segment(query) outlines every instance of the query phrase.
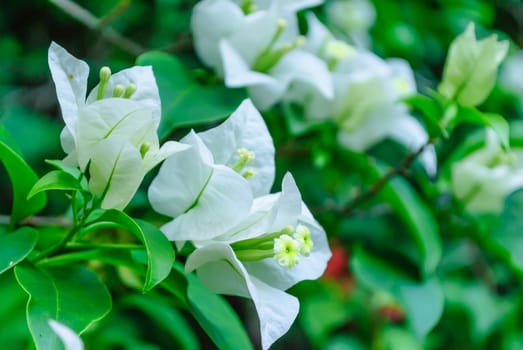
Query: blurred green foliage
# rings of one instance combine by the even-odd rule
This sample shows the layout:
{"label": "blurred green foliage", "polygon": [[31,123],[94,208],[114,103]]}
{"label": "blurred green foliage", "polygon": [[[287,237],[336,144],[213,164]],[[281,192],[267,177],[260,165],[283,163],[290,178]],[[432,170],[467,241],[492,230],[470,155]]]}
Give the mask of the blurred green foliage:
{"label": "blurred green foliage", "polygon": [[[449,173],[452,162],[480,146],[483,137],[474,125],[460,125],[448,140],[437,144],[439,178],[428,179],[418,161],[401,177],[395,177],[378,194],[349,212],[337,211],[367,189],[391,167],[400,163],[408,151],[386,140],[364,155],[338,148],[332,125],[321,125],[298,137],[292,131],[293,119],[276,108],[264,114],[277,149],[277,184],[287,169],[293,173],[306,202],[330,236],[334,256],[324,279],[303,283],[290,290],[302,300],[300,316],[289,333],[274,345],[275,350],[287,348],[338,350],[352,349],[395,350],[436,349],[523,349],[523,240],[521,234],[523,219],[523,191],[512,193],[500,217],[470,215],[450,196]],[[0,121],[18,146],[12,146],[40,176],[51,169],[42,159],[61,159],[59,136],[62,123],[47,64],[47,49],[52,39],[89,63],[94,70],[106,64],[116,71],[134,64],[153,65],[160,88],[164,114],[160,134],[163,139],[180,137],[191,127],[208,127],[226,117],[246,95],[242,90],[229,90],[199,63],[192,49],[189,25],[192,0],[77,1],[102,21],[103,27],[92,30],[48,1],[20,0],[0,4]],[[513,52],[523,44],[523,4],[516,0],[405,0],[399,1],[373,0],[378,18],[371,29],[372,49],[382,57],[403,57],[410,62],[416,73],[419,91],[437,87],[450,41],[463,31],[469,21],[476,22],[480,38],[491,32],[511,40]],[[215,342],[225,348],[247,348],[236,320],[224,332],[229,339],[213,334],[212,323],[227,328],[232,309],[219,297],[208,296],[199,317],[191,317],[178,300],[157,289],[143,297],[140,293],[131,293],[132,278],[124,270],[100,264],[98,273],[109,286],[115,303],[113,313],[83,335],[90,349],[208,349]],[[12,270],[0,276],[0,343],[15,348],[28,348],[29,338],[25,317],[26,294],[15,284]],[[523,117],[515,98],[497,86],[483,107],[514,121]],[[258,324],[250,304],[235,298],[229,299],[253,338]],[[0,213],[9,214],[13,197],[8,174],[2,170],[0,177]],[[67,206],[63,194],[51,193],[45,214],[61,215]],[[129,209],[154,221],[159,217],[144,210],[143,199],[147,179]],[[107,35],[108,26],[138,45],[138,51],[117,43]],[[523,145],[523,128],[515,121],[511,130],[512,145]],[[207,292],[195,286],[188,298]],[[38,233],[52,240],[53,233],[42,229]],[[2,242],[10,237],[0,235]]]}

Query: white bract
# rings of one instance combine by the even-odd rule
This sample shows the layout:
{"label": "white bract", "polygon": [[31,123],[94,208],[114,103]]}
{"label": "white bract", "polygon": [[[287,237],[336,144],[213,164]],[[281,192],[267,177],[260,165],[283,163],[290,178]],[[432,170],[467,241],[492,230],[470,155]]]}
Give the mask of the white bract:
{"label": "white bract", "polygon": [[173,241],[200,240],[210,239],[238,223],[249,212],[254,196],[268,194],[274,180],[274,148],[270,134],[261,116],[249,100],[245,100],[227,121],[215,128],[199,134],[192,132],[179,141],[191,147],[168,158],[164,163],[149,189],[149,197],[152,207],[157,211],[174,219],[162,227],[162,231]]}
{"label": "white bract", "polygon": [[161,227],[162,232],[181,247],[185,241],[191,241],[196,249],[188,258],[186,265],[187,272],[195,270],[204,284],[217,293],[244,296],[253,300],[259,316],[263,349],[267,348],[287,331],[297,315],[299,305],[298,300],[283,291],[302,280],[318,278],[323,272],[330,254],[325,232],[314,220],[303,202],[292,176],[285,175],[281,193],[268,194],[274,178],[274,149],[271,138],[262,118],[250,101],[246,99],[226,122],[213,129],[199,134],[191,132],[180,141],[192,147],[166,159],[149,189],[149,197],[152,207],[157,211],[174,219]]}
{"label": "white bract", "polygon": [[291,175],[287,174],[284,178],[281,193],[271,194],[256,198],[248,216],[234,227],[210,240],[193,242],[197,248],[188,258],[186,265],[186,271],[196,270],[198,276],[205,285],[216,293],[246,297],[252,299],[258,314],[263,349],[268,349],[272,343],[286,333],[296,318],[299,307],[298,300],[284,291],[300,281],[317,278],[323,274],[331,254],[324,230],[316,222],[302,201],[299,191]]}
{"label": "white bract", "polygon": [[48,322],[49,325],[58,336],[62,342],[65,350],[84,350],[84,345],[81,339],[78,334],[76,334],[73,330],[61,323],[51,319],[49,319]]}
{"label": "white bract", "polygon": [[325,8],[325,13],[327,18],[327,22],[333,26],[336,31],[348,37],[357,45],[361,47],[366,47],[370,46],[370,37],[368,31],[374,23],[376,18],[376,11],[372,3],[367,0],[334,0],[326,3]]}
{"label": "white bract", "polygon": [[61,135],[62,146],[67,155],[65,162],[70,165],[78,166],[84,172],[89,164],[89,188],[94,194],[103,196],[102,208],[110,208],[123,209],[131,199],[146,173],[169,155],[187,147],[171,141],[160,147],[156,132],[161,118],[161,105],[155,79],[151,67],[133,67],[112,75],[106,66],[100,72],[100,83],[87,95],[87,82],[89,69],[86,63],[77,59],[60,46],[53,42],[49,49],[49,65],[54,82],[65,125]]}
{"label": "white bract", "polygon": [[290,84],[295,81],[300,81],[310,86],[318,93],[328,98],[332,97],[332,86],[325,63],[301,48],[304,38],[299,35],[295,12],[305,6],[317,5],[320,1],[285,1],[281,0],[263,1],[203,0],[197,4],[193,10],[191,24],[196,52],[205,64],[211,67],[223,78],[227,87],[247,87],[251,98],[258,108],[267,109],[280,100]]}
{"label": "white bract", "polygon": [[[406,61],[398,59],[383,60],[369,51],[353,47],[342,41],[336,40],[333,36],[313,14],[308,14],[309,33],[307,49],[313,52],[327,62],[330,69],[334,87],[334,97],[332,101],[314,93],[307,86],[295,84],[285,97],[287,102],[303,105],[305,120],[325,120],[332,117],[339,127],[338,140],[343,146],[356,151],[364,151],[386,138],[391,138],[414,151],[426,143],[429,137],[420,123],[410,115],[408,109],[401,99],[415,93],[416,87],[413,72]],[[434,149],[429,147],[420,158],[429,174],[434,174],[436,170],[436,161]]]}
{"label": "white bract", "polygon": [[459,103],[466,106],[475,106],[481,104],[486,98],[494,86],[498,68],[507,53],[509,46],[509,41],[497,41],[497,35],[492,35],[482,40],[477,40],[475,36],[475,31],[474,24],[470,23],[467,27],[464,33],[457,37],[452,43],[450,47],[444,69],[442,82],[438,87],[438,91],[447,98],[454,99]]}
{"label": "white bract", "polygon": [[452,168],[452,189],[456,197],[465,204],[467,210],[477,213],[500,213],[505,199],[510,193],[523,186],[523,149],[513,148],[509,153],[503,150],[495,133],[489,129],[485,145],[454,164]]}

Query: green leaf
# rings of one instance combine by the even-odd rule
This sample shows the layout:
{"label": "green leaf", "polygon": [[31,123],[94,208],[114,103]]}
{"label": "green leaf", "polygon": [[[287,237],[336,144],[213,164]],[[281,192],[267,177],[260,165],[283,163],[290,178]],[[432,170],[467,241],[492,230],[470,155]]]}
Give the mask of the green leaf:
{"label": "green leaf", "polygon": [[426,96],[419,94],[415,94],[403,100],[411,109],[419,111],[424,121],[430,137],[436,137],[443,136],[447,137],[447,131],[441,127],[440,120],[442,112],[437,101]]}
{"label": "green leaf", "polygon": [[115,209],[104,211],[99,211],[95,212],[91,215],[93,219],[87,222],[86,229],[92,224],[96,224],[102,222],[110,222],[118,224],[132,233],[144,244],[147,252],[148,266],[143,291],[148,291],[167,277],[170,272],[175,259],[175,254],[172,245],[161,231],[155,226],[147,222],[133,219],[123,212]]}
{"label": "green leaf", "polygon": [[176,128],[182,126],[191,126],[218,121],[223,119],[232,113],[246,96],[244,91],[227,88],[221,84],[217,85],[203,85],[194,79],[191,75],[188,68],[176,57],[162,52],[149,52],[137,57],[137,65],[151,65],[159,88],[162,105],[162,119],[159,129],[160,138],[164,139]]}
{"label": "green leaf", "polygon": [[39,180],[35,184],[32,188],[28,195],[28,199],[39,193],[44,192],[50,190],[81,190],[81,185],[77,178],[73,177],[71,174],[61,170],[53,170],[45,175]]}
{"label": "green leaf", "polygon": [[510,134],[509,125],[507,121],[501,115],[490,113],[483,113],[475,108],[469,107],[460,107],[457,117],[457,121],[462,122],[466,122],[488,127],[492,128],[498,137],[504,149],[508,150],[510,147],[509,140]]}
{"label": "green leaf", "polygon": [[423,275],[428,275],[434,272],[441,258],[442,250],[438,227],[436,220],[433,214],[416,192],[405,179],[397,176],[389,180],[383,189],[383,194],[391,206],[407,225],[412,236],[417,246],[420,255],[421,271]]}
{"label": "green leaf", "polygon": [[46,205],[46,196],[42,193],[35,196],[30,199],[26,199],[30,190],[37,181],[38,177],[25,161],[0,138],[0,159],[6,169],[12,184],[13,190],[13,200],[11,216],[11,225],[41,210]]}
{"label": "green leaf", "polygon": [[144,312],[148,317],[152,319],[161,330],[167,334],[165,335],[173,338],[173,348],[188,350],[195,350],[200,348],[198,341],[193,331],[181,313],[180,313],[168,303],[164,302],[157,298],[153,298],[149,296],[133,295],[126,298],[123,303],[128,306],[135,307]]}
{"label": "green leaf", "polygon": [[203,286],[196,276],[188,274],[187,278],[189,283],[188,287],[187,294],[191,307],[191,311],[198,322],[220,350],[245,350],[254,349],[239,318],[229,304],[220,297]]}
{"label": "green leaf", "polygon": [[375,290],[382,290],[391,293],[402,305],[406,314],[410,326],[416,335],[421,338],[428,334],[439,321],[443,313],[444,299],[443,291],[437,279],[432,277],[421,282],[413,280],[408,275],[358,248],[355,252],[351,261],[352,268],[358,280],[368,287]]}
{"label": "green leaf", "polygon": [[53,319],[66,325],[79,334],[86,330],[90,325],[106,316],[112,308],[111,297],[106,287],[97,274],[79,265],[74,265],[55,267],[37,268],[24,263],[15,267],[15,274],[18,282],[30,297],[27,306],[27,322],[35,343],[38,350],[58,349],[61,343],[48,324],[48,319]]}
{"label": "green leaf", "polygon": [[35,229],[28,227],[23,227],[15,231],[6,235],[0,236],[0,274],[13,267],[29,255],[29,254],[34,248],[36,244],[38,235]]}
{"label": "green leaf", "polygon": [[495,244],[510,264],[523,273],[523,238],[522,234],[523,226],[523,189],[520,189],[509,195],[505,200],[504,208],[499,217],[498,221],[491,234],[490,237]]}

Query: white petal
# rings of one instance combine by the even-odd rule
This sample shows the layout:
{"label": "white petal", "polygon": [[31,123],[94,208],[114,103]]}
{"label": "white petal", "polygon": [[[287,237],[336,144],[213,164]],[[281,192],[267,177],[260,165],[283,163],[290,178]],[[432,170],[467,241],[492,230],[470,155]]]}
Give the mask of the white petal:
{"label": "white petal", "polygon": [[[237,224],[248,214],[252,201],[252,194],[248,184],[244,178],[229,168],[221,165],[215,165],[212,169],[212,173],[207,183],[200,193],[199,197],[195,197],[191,207],[172,221],[162,226],[162,230],[170,240],[178,241],[183,240],[208,240],[226,233],[229,229]],[[185,181],[192,182],[192,174],[185,172]],[[181,187],[177,191],[184,191]]]}
{"label": "white petal", "polygon": [[[291,174],[287,172],[282,182],[282,191],[277,194],[271,194],[256,198],[253,203],[250,213],[240,223],[218,238],[224,242],[233,242],[260,236],[265,234],[282,230],[285,226],[296,226],[299,218],[301,214],[302,206],[301,196],[297,187]],[[198,246],[205,244],[198,242]]]}
{"label": "white petal", "polygon": [[286,333],[296,318],[300,304],[296,298],[249,275],[230,247],[225,244],[214,244],[196,250],[189,257],[186,263],[186,271],[191,271],[197,269],[198,276],[204,285],[217,293],[223,294],[244,296],[252,299],[258,313],[262,343],[262,349],[267,349],[279,338]]}
{"label": "white petal", "polygon": [[195,50],[204,63],[216,69],[220,75],[223,74],[222,61],[218,44],[222,38],[226,38],[230,35],[243,23],[244,15],[240,7],[231,1],[227,0],[206,0],[198,2],[193,9],[191,20],[191,28],[194,39]]}
{"label": "white petal", "polygon": [[[382,140],[388,135],[393,133],[399,120],[403,119],[407,111],[405,107],[401,105],[392,103],[375,106],[360,116],[361,120],[358,125],[351,130],[340,130],[338,136],[338,140],[343,146],[356,151],[364,151]],[[411,135],[405,135],[404,138],[409,138]]]}
{"label": "white petal", "polygon": [[[154,118],[156,119],[158,124],[161,117],[161,103],[157,84],[151,66],[135,66],[116,73],[112,75],[108,82],[104,98],[111,98],[115,85],[122,85],[124,88],[131,83],[136,85],[136,91],[134,92],[129,100],[136,102],[138,102],[141,107],[150,109]],[[87,103],[92,103],[96,101],[98,90],[98,84],[91,92],[87,99]]]}
{"label": "white petal", "polygon": [[270,190],[274,180],[275,169],[274,160],[274,147],[272,139],[265,123],[262,117],[250,100],[244,100],[232,115],[223,123],[217,127],[198,134],[212,153],[216,163],[231,166],[237,161],[237,150],[243,147],[255,153],[255,160],[246,166],[255,170],[256,174],[253,178],[249,178],[248,182],[252,189],[255,196],[267,194]]}
{"label": "white petal", "polygon": [[287,86],[291,81],[297,81],[309,84],[327,99],[334,97],[334,89],[330,73],[325,62],[314,55],[303,50],[293,50],[284,56],[271,71],[270,74]]}
{"label": "white petal", "polygon": [[[414,152],[427,142],[428,137],[427,133],[420,123],[413,117],[406,114],[404,117],[397,120],[395,126],[391,131],[390,136],[394,139]],[[427,172],[431,176],[435,176],[437,169],[437,161],[434,147],[428,147],[419,157]]]}
{"label": "white petal", "polygon": [[[250,68],[255,61],[269,46],[278,28],[278,21],[281,17],[276,12],[269,10],[264,11],[257,11],[245,17],[244,21],[241,26],[225,40],[230,44],[231,48],[240,55]],[[225,65],[225,57],[223,57]]]}
{"label": "white petal", "polygon": [[270,76],[269,75],[251,70],[250,63],[244,59],[228,40],[222,39],[219,44],[221,54],[223,61],[225,85],[229,87],[243,87],[260,84],[266,84],[278,86],[280,83]]}
{"label": "white petal", "polygon": [[212,165],[204,161],[201,156],[201,144],[193,144],[191,148],[174,154],[166,159],[159,170],[158,174],[152,182],[148,192],[149,200],[154,210],[160,213],[173,218],[182,214],[191,207],[201,193],[210,177],[212,172]]}
{"label": "white petal", "polygon": [[116,137],[111,137],[100,142],[93,147],[89,171],[90,175],[89,188],[93,194],[100,194],[105,193],[102,203],[102,208],[107,209],[111,208],[123,210],[132,198],[139,186],[145,174],[143,167],[143,162],[139,150],[122,138]]}
{"label": "white petal", "polygon": [[80,110],[80,117],[77,124],[77,142],[78,160],[81,167],[85,166],[90,158],[91,148],[97,143],[104,139],[114,136],[121,137],[126,139],[138,148],[143,142],[158,143],[157,139],[156,130],[158,125],[152,114],[150,109],[142,106],[138,102],[127,99],[119,98],[108,98],[90,104]]}
{"label": "white petal", "polygon": [[190,147],[189,145],[174,141],[166,141],[161,147],[161,148],[155,151],[147,153],[144,158],[145,168],[147,172],[153,168],[161,162],[170,156],[176,153],[186,150]]}
{"label": "white petal", "polygon": [[63,48],[54,42],[52,42],[49,48],[48,55],[48,62],[52,77],[55,84],[57,96],[61,109],[63,118],[66,125],[74,137],[75,124],[78,117],[78,109],[85,104],[86,93],[89,68],[87,64],[71,55]]}
{"label": "white petal", "polygon": [[319,56],[325,45],[328,40],[333,38],[333,36],[323,24],[321,23],[313,12],[307,12],[306,15],[307,23],[308,27],[307,38],[304,48],[309,51]]}
{"label": "white petal", "polygon": [[62,342],[65,350],[83,350],[84,346],[82,341],[80,337],[71,329],[63,324],[51,319],[48,322],[49,325],[57,335],[58,335]]}

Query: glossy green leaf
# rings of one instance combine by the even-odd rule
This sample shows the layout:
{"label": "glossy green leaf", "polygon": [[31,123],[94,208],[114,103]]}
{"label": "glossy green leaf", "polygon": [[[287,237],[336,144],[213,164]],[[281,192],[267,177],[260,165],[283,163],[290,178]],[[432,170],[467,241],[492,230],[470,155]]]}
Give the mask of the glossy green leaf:
{"label": "glossy green leaf", "polygon": [[191,312],[198,322],[218,347],[223,350],[245,350],[254,349],[248,337],[244,327],[236,314],[229,304],[221,297],[212,292],[202,285],[195,275],[188,275],[188,281],[189,283],[187,293],[191,308]]}
{"label": "glossy green leaf", "polygon": [[106,287],[97,274],[79,265],[72,265],[56,267],[38,268],[22,264],[15,267],[15,274],[18,282],[30,297],[27,306],[27,322],[34,341],[38,350],[58,349],[61,342],[48,325],[48,319],[54,319],[66,325],[79,334],[85,330],[91,325],[108,314],[112,306],[111,297]]}
{"label": "glossy green leaf", "polygon": [[23,227],[13,232],[2,236],[0,236],[0,274],[13,267],[28,256],[35,246],[37,241],[38,235],[35,229],[28,227]]}
{"label": "glossy green leaf", "polygon": [[148,267],[143,290],[148,291],[168,276],[170,272],[175,259],[175,254],[172,245],[161,231],[155,226],[147,222],[133,219],[123,212],[112,209],[113,210],[101,211],[92,214],[93,219],[87,222],[87,230],[89,225],[101,222],[110,222],[118,224],[130,232],[137,236],[144,245],[147,252]]}
{"label": "glossy green leaf", "polygon": [[403,100],[410,108],[414,110],[419,112],[424,121],[429,134],[431,137],[448,136],[446,130],[440,126],[440,120],[442,113],[437,102],[433,99],[423,95],[419,94],[415,94]]}
{"label": "glossy green leaf", "polygon": [[159,88],[162,105],[162,119],[159,129],[160,138],[164,139],[176,128],[182,126],[191,126],[218,121],[223,119],[233,112],[245,97],[244,91],[227,88],[221,84],[213,85],[203,85],[194,79],[187,68],[177,57],[160,52],[149,52],[137,57],[137,65],[151,65]]}
{"label": "glossy green leaf", "polygon": [[354,254],[351,263],[352,268],[358,280],[368,287],[375,290],[382,290],[391,293],[402,305],[406,314],[410,326],[416,335],[421,338],[430,332],[439,321],[443,313],[444,299],[443,292],[437,279],[433,277],[421,282],[413,280],[406,274],[383,261],[359,249]]}
{"label": "glossy green leaf", "polygon": [[35,195],[39,193],[44,192],[50,190],[80,190],[81,186],[77,178],[66,172],[61,170],[53,170],[45,175],[37,181],[29,193],[28,196],[29,199]]}
{"label": "glossy green leaf", "polygon": [[466,122],[476,124],[483,126],[491,127],[494,131],[498,137],[502,145],[506,149],[510,149],[509,138],[509,125],[505,118],[500,115],[492,113],[483,113],[475,108],[467,107],[460,107],[457,118],[458,122]]}
{"label": "glossy green leaf", "polygon": [[200,348],[198,341],[193,331],[181,313],[176,310],[170,303],[162,302],[162,300],[148,296],[133,295],[124,300],[124,305],[134,307],[145,313],[167,336],[172,337],[173,343],[173,347],[177,349],[191,350],[195,350]]}
{"label": "glossy green leaf", "polygon": [[41,210],[46,205],[46,196],[42,193],[27,200],[27,196],[30,190],[37,181],[38,177],[20,155],[19,155],[0,138],[0,160],[6,169],[12,184],[13,190],[13,200],[11,216],[11,225]]}
{"label": "glossy green leaf", "polygon": [[435,218],[433,214],[416,192],[405,179],[397,176],[390,180],[383,188],[383,194],[386,198],[391,206],[407,225],[411,234],[417,246],[420,257],[420,266],[422,274],[428,275],[434,272],[441,258],[442,250],[438,226]]}

